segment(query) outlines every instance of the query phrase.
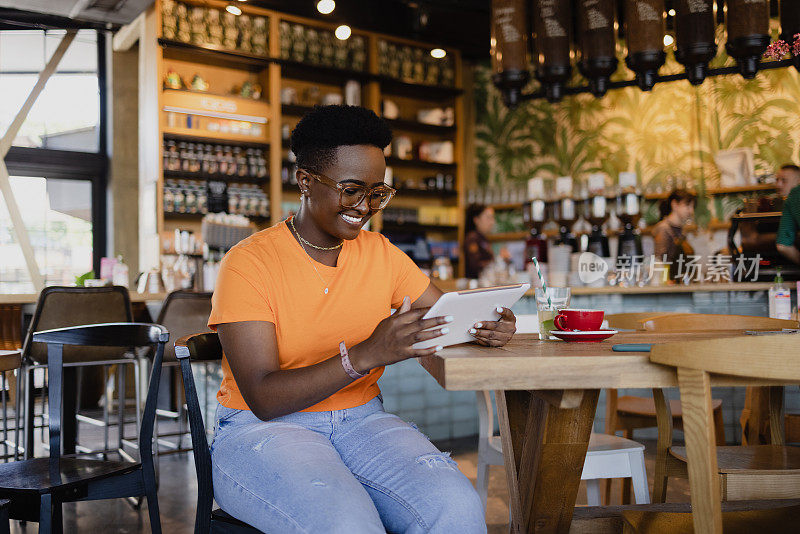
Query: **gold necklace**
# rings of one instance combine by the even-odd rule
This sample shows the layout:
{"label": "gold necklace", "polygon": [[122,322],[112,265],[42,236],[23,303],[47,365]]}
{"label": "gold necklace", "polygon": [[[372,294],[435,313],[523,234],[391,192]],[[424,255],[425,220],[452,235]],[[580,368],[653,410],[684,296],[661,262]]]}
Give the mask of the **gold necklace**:
{"label": "gold necklace", "polygon": [[323,247],[315,245],[311,243],[302,237],[296,229],[293,223],[293,217],[290,217],[288,221],[301,243],[309,246],[315,249],[320,250],[327,251],[334,250],[339,248],[343,246],[343,241],[336,245],[331,247]]}
{"label": "gold necklace", "polygon": [[[314,264],[314,263],[303,243],[305,240],[302,239],[291,222],[291,217],[289,220],[293,231],[301,241],[301,248],[303,248],[305,254],[309,262],[324,286],[324,294],[327,295],[329,291],[328,283],[326,283]],[[333,248],[338,248],[337,246]]]}

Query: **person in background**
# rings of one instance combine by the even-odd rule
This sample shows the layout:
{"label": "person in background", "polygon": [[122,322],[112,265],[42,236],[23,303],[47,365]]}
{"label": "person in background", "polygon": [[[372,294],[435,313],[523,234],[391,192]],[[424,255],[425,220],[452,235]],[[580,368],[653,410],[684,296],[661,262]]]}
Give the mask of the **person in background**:
{"label": "person in background", "polygon": [[494,210],[490,207],[478,204],[473,204],[467,207],[465,215],[465,237],[464,242],[465,276],[470,279],[477,279],[483,269],[492,263],[494,259],[494,253],[486,236],[493,231],[495,224]]}
{"label": "person in background", "polygon": [[[494,261],[495,257],[493,250],[486,236],[493,232],[495,225],[495,213],[492,207],[479,204],[472,204],[467,208],[465,216],[465,238],[464,243],[465,277],[469,279],[478,279],[482,271]],[[511,259],[508,252],[504,247],[501,251],[501,257],[507,261]]]}
{"label": "person in background", "polygon": [[795,244],[797,231],[800,224],[800,179],[800,167],[793,164],[784,164],[776,174],[776,183],[778,191],[785,200],[782,214],[779,225],[776,241],[777,250],[784,256],[796,264],[800,264],[800,251]]}
{"label": "person in background", "polygon": [[670,278],[676,278],[678,268],[677,261],[682,256],[686,257],[693,254],[693,250],[686,240],[683,232],[687,224],[693,217],[696,204],[696,195],[684,189],[678,189],[671,192],[669,196],[663,201],[660,207],[662,218],[655,226],[653,230],[654,244],[654,254],[657,261],[662,261],[670,265]]}

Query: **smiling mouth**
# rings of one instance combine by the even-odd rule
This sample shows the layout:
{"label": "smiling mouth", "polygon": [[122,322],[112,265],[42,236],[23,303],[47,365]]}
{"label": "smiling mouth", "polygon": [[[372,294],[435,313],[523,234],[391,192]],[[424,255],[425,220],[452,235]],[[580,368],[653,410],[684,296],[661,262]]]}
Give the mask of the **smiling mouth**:
{"label": "smiling mouth", "polygon": [[344,214],[340,214],[340,215],[343,220],[349,224],[354,225],[361,225],[364,223],[365,217],[356,217]]}

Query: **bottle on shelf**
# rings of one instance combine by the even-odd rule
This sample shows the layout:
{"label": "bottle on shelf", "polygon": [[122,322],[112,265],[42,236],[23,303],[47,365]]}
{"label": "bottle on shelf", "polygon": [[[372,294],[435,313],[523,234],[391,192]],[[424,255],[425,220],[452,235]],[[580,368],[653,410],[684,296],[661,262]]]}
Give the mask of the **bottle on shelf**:
{"label": "bottle on shelf", "polygon": [[779,319],[791,319],[791,292],[789,288],[783,284],[784,281],[781,272],[781,267],[778,265],[776,275],[773,281],[773,285],[769,290],[769,317]]}
{"label": "bottle on shelf", "polygon": [[118,255],[112,269],[112,281],[113,285],[118,286],[128,287],[129,283],[129,268],[123,261],[123,256]]}

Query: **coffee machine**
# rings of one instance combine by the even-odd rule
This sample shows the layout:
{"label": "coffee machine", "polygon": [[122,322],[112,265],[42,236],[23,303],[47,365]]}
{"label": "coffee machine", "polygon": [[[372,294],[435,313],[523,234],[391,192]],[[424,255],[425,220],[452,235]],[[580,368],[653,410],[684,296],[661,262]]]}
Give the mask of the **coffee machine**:
{"label": "coffee machine", "polygon": [[605,181],[605,174],[601,173],[594,173],[589,175],[589,195],[585,201],[584,216],[591,225],[591,230],[587,240],[586,250],[602,257],[610,257],[610,250],[608,237],[604,233],[603,227],[609,216],[609,208],[606,196]]}
{"label": "coffee machine", "polygon": [[546,202],[540,198],[529,202],[523,205],[523,220],[529,232],[525,245],[525,269],[532,262],[535,257],[539,263],[548,263],[548,250],[547,239],[542,232],[546,219]]}
{"label": "coffee machine", "polygon": [[574,253],[579,250],[577,239],[572,232],[572,225],[577,221],[576,210],[576,202],[571,198],[566,197],[556,201],[553,205],[553,219],[559,224],[559,234],[555,243],[557,245],[569,245]]}
{"label": "coffee machine", "polygon": [[638,223],[641,217],[640,206],[641,198],[636,186],[636,173],[624,172],[619,175],[619,191],[616,204],[617,215],[623,225],[623,229],[619,236],[617,256],[635,257],[643,255],[641,237],[637,229]]}
{"label": "coffee machine", "polygon": [[610,257],[609,241],[603,230],[603,226],[608,218],[607,199],[602,195],[597,195],[589,198],[587,218],[592,227],[591,232],[588,237],[587,250],[601,257]]}

